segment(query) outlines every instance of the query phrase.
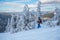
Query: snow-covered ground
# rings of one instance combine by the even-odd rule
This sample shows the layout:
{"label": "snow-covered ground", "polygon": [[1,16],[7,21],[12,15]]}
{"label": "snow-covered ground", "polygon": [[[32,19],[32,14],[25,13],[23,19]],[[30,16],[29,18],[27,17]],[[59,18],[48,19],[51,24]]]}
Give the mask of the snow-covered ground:
{"label": "snow-covered ground", "polygon": [[10,33],[0,33],[0,40],[60,40],[60,27],[58,26],[54,27],[46,28],[43,28],[35,29],[27,31],[23,31],[16,33],[12,33],[14,34]]}

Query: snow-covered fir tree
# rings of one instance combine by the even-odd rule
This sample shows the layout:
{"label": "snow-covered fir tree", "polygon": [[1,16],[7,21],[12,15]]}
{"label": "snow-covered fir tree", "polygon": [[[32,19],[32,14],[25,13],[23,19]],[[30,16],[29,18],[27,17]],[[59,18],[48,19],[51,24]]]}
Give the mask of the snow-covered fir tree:
{"label": "snow-covered fir tree", "polygon": [[10,28],[10,32],[13,32],[16,27],[16,15],[14,14],[10,15],[13,17],[11,17]]}
{"label": "snow-covered fir tree", "polygon": [[56,18],[58,21],[57,25],[60,25],[60,9],[58,8],[55,9],[56,13]]}
{"label": "snow-covered fir tree", "polygon": [[22,29],[29,30],[33,28],[35,27],[33,25],[35,24],[32,24],[32,23],[34,19],[33,18],[34,15],[29,11],[28,5],[25,5],[24,8],[24,21],[25,27]]}
{"label": "snow-covered fir tree", "polygon": [[26,30],[30,29],[29,25],[28,25],[30,21],[29,19],[30,15],[28,5],[25,5],[24,8],[24,23],[25,25],[24,26],[26,27],[22,28]]}
{"label": "snow-covered fir tree", "polygon": [[24,24],[23,15],[18,15],[19,17],[17,19],[17,27],[16,31],[22,31],[24,26]]}
{"label": "snow-covered fir tree", "polygon": [[41,2],[39,1],[37,5],[37,16],[40,17],[41,17]]}
{"label": "snow-covered fir tree", "polygon": [[5,32],[9,32],[10,30],[10,19],[8,17],[8,20]]}

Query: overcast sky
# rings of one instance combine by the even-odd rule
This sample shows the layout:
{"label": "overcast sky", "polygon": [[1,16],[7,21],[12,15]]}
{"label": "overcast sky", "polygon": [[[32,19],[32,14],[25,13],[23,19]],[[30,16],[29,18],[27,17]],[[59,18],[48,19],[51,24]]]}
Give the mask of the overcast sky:
{"label": "overcast sky", "polygon": [[[0,0],[0,11],[8,11],[6,12],[10,11],[17,12],[24,10],[22,9],[26,3],[27,4],[28,4],[31,9],[32,6],[32,8],[38,6],[36,5],[38,1],[41,1],[42,3],[47,2],[57,1],[60,2],[60,0]],[[35,9],[36,8],[34,8],[34,9]]]}

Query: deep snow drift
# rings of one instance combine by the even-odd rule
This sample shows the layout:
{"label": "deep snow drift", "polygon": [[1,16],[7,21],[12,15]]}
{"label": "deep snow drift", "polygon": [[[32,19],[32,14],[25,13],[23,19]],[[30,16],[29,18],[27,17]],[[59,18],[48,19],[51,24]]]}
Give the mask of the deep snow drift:
{"label": "deep snow drift", "polygon": [[10,33],[0,33],[0,40],[60,40],[60,27],[59,26],[55,26],[57,27],[45,28],[35,29],[27,31],[17,32],[19,33],[12,33],[14,34]]}

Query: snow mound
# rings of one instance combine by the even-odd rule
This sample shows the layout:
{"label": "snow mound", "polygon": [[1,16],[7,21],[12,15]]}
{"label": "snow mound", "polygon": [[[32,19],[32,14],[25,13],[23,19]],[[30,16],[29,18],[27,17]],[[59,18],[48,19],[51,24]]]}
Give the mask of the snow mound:
{"label": "snow mound", "polygon": [[45,28],[35,29],[27,31],[24,31],[16,33],[10,34],[12,33],[0,33],[0,40],[60,40],[60,27],[54,27],[50,28]]}

